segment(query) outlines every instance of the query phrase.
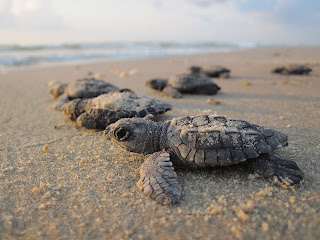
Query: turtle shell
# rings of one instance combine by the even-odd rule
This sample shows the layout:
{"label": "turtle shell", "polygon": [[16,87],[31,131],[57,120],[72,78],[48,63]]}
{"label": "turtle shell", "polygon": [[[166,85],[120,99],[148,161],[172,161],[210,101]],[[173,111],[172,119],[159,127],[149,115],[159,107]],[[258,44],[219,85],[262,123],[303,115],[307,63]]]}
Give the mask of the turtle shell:
{"label": "turtle shell", "polygon": [[200,71],[209,77],[229,77],[230,70],[222,66],[204,66]]}
{"label": "turtle shell", "polygon": [[149,114],[155,115],[164,113],[167,111],[172,109],[172,107],[169,103],[153,98],[131,92],[123,92],[116,91],[100,95],[97,97],[87,100],[91,108],[104,108],[118,110],[125,110],[131,112],[131,116],[136,116],[143,117]]}
{"label": "turtle shell", "polygon": [[191,73],[201,73],[209,77],[214,78],[218,78],[220,77],[225,78],[229,77],[230,70],[222,66],[217,65],[213,66],[206,66],[202,67],[198,66],[190,66],[187,70]]}
{"label": "turtle shell", "polygon": [[205,90],[209,88],[209,89],[213,87],[216,89],[215,94],[220,88],[214,84],[210,78],[205,75],[201,74],[194,74],[196,73],[189,74],[183,73],[185,74],[179,74],[171,76],[168,80],[167,85],[177,89],[181,92],[184,93],[189,93],[201,91],[202,88],[205,92]]}
{"label": "turtle shell", "polygon": [[299,75],[307,75],[313,70],[307,66],[300,65],[296,65],[292,64],[293,65],[290,65],[278,67],[272,70],[272,73],[284,74],[284,75],[288,74]]}
{"label": "turtle shell", "polygon": [[68,85],[65,90],[65,93],[67,93],[70,99],[81,98],[90,98],[98,96],[102,94],[107,93],[114,90],[118,90],[119,88],[113,85],[102,80],[97,79],[93,78],[82,78],[84,79],[79,79],[69,84]]}
{"label": "turtle shell", "polygon": [[167,150],[174,154],[184,163],[201,166],[227,165],[239,163],[248,159],[258,157],[260,154],[269,153],[278,148],[287,145],[287,136],[281,132],[262,126],[251,124],[245,121],[225,118],[220,116],[197,115],[199,116],[189,116],[176,118],[171,121],[167,131],[167,136],[170,148]]}

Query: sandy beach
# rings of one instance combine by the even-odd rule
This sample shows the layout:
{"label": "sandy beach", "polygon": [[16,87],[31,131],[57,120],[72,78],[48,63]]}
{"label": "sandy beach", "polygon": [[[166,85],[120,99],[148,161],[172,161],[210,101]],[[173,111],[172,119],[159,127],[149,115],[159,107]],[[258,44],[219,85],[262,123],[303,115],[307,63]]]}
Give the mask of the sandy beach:
{"label": "sandy beach", "polygon": [[[185,56],[147,58],[54,66],[13,71],[0,73],[0,239],[320,239],[320,47],[289,47],[285,48],[265,48]],[[305,181],[297,188],[285,189],[256,175],[245,165],[199,170],[177,170],[178,180],[182,187],[182,197],[179,204],[171,207],[163,206],[144,196],[136,185],[139,178],[139,168],[146,156],[124,151],[105,139],[102,132],[78,128],[61,113],[52,108],[53,102],[49,94],[48,83],[53,80],[67,83],[86,76],[88,72],[96,73],[103,79],[120,87],[133,89],[137,93],[168,101],[173,105],[173,109],[155,120],[159,121],[168,120],[178,116],[202,114],[214,114],[243,120],[277,129],[288,135],[290,146],[277,150],[277,154],[296,162],[305,174]],[[220,105],[214,105],[207,102],[208,96],[186,95],[181,99],[169,99],[144,85],[147,80],[157,77],[167,77],[173,74],[185,72],[190,65],[209,65],[214,64],[223,65],[231,70],[231,79],[213,79],[222,89],[213,99]],[[271,74],[271,68],[288,63],[305,64],[314,69],[309,76],[285,76]]]}

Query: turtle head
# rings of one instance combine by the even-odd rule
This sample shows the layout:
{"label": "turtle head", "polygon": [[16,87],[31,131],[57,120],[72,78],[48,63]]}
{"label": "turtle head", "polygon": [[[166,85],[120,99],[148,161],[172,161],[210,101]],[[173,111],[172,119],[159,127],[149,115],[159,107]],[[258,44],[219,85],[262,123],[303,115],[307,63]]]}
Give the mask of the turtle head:
{"label": "turtle head", "polygon": [[147,154],[152,153],[156,151],[152,146],[151,142],[153,142],[153,135],[152,126],[156,123],[140,118],[123,118],[112,124],[107,127],[104,132],[107,139],[112,141],[117,145],[129,151],[139,153]]}
{"label": "turtle head", "polygon": [[74,121],[75,121],[80,114],[76,114],[77,112],[77,108],[76,110],[77,104],[82,100],[78,99],[74,99],[66,103],[62,106],[62,110],[66,117],[71,120]]}
{"label": "turtle head", "polygon": [[63,84],[59,82],[55,81],[50,81],[48,84],[50,90],[50,94],[52,98],[53,99],[55,100],[56,99],[61,95],[63,94],[67,85],[68,84]]}
{"label": "turtle head", "polygon": [[169,79],[157,78],[156,79],[152,79],[147,81],[145,85],[153,89],[161,91],[166,87],[168,80]]}

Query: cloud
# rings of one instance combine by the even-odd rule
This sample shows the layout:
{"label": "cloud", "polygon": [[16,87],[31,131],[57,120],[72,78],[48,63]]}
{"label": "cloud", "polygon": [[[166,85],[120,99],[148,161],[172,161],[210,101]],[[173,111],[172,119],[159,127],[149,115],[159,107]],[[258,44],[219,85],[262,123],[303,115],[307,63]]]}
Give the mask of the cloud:
{"label": "cloud", "polygon": [[268,32],[264,26],[273,26],[270,30],[269,35],[274,34],[273,38],[269,36],[267,39],[273,39],[274,43],[278,38],[278,42],[290,43],[302,43],[319,44],[320,38],[320,33],[317,29],[320,21],[320,1],[316,0],[308,0],[308,2],[300,0],[266,0],[262,1],[250,0],[246,0],[241,3],[234,0],[232,0],[238,12],[247,18],[251,18],[253,22],[259,22],[262,28],[256,31],[260,34],[262,29],[264,29],[263,33]]}
{"label": "cloud", "polygon": [[200,7],[208,7],[212,5],[212,4],[221,3],[228,1],[229,0],[188,0],[188,2],[190,2]]}
{"label": "cloud", "polygon": [[308,2],[299,0],[265,0],[261,1],[253,0],[246,0],[241,2],[233,0],[233,2],[239,11],[245,13],[250,13],[255,14],[261,18],[262,20],[279,24],[283,24],[289,26],[293,26],[300,27],[304,25],[315,25],[315,23],[320,21],[319,13],[320,11],[320,1],[316,0],[308,0]]}
{"label": "cloud", "polygon": [[300,0],[170,0],[140,0],[136,1],[128,0],[36,0],[0,0],[0,33],[2,42],[11,40],[18,41],[37,40],[42,42],[49,41],[72,41],[76,42],[91,41],[144,40],[209,41],[244,42],[248,41],[262,43],[315,43],[320,42],[320,33],[317,24],[320,20],[320,0],[308,0],[308,4]]}
{"label": "cloud", "polygon": [[320,10],[320,1],[316,0],[309,0],[308,2],[304,1],[294,0],[278,0],[273,12],[273,16],[275,17],[275,20],[280,22],[284,24],[298,27],[314,25],[315,26],[319,26],[320,18],[319,14]]}
{"label": "cloud", "polygon": [[157,0],[153,1],[153,6],[157,9],[161,9],[163,6],[163,2],[160,0]]}
{"label": "cloud", "polygon": [[12,3],[11,9],[11,13],[15,15],[16,16],[23,16],[25,12],[26,13],[31,12],[35,12],[41,9],[42,1],[40,0],[13,0]]}
{"label": "cloud", "polygon": [[0,0],[0,14],[1,18],[0,27],[3,29],[11,29],[34,30],[43,30],[47,29],[56,30],[64,29],[67,27],[64,23],[59,15],[55,13],[49,0]]}
{"label": "cloud", "polygon": [[183,2],[187,2],[188,3],[199,7],[203,7],[204,8],[209,7],[214,4],[226,2],[231,0],[186,0],[178,1],[180,0],[175,0],[175,2],[166,0],[154,0],[153,3],[154,7],[157,8],[162,8],[165,4],[168,5],[173,5],[177,3],[181,6],[183,5]]}

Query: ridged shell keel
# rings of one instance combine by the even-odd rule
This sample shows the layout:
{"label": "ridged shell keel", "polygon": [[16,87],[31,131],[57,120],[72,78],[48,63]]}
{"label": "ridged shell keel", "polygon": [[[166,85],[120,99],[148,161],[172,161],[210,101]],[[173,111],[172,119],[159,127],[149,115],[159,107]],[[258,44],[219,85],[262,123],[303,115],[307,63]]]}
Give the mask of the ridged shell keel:
{"label": "ridged shell keel", "polygon": [[248,159],[257,157],[261,154],[270,153],[275,149],[287,145],[287,136],[277,131],[262,126],[251,124],[245,121],[230,119],[221,117],[202,115],[192,117],[189,116],[176,118],[171,121],[167,130],[167,138],[170,146],[168,151],[175,155],[179,160],[179,165],[183,164],[191,166],[206,166],[229,165],[245,161]]}

